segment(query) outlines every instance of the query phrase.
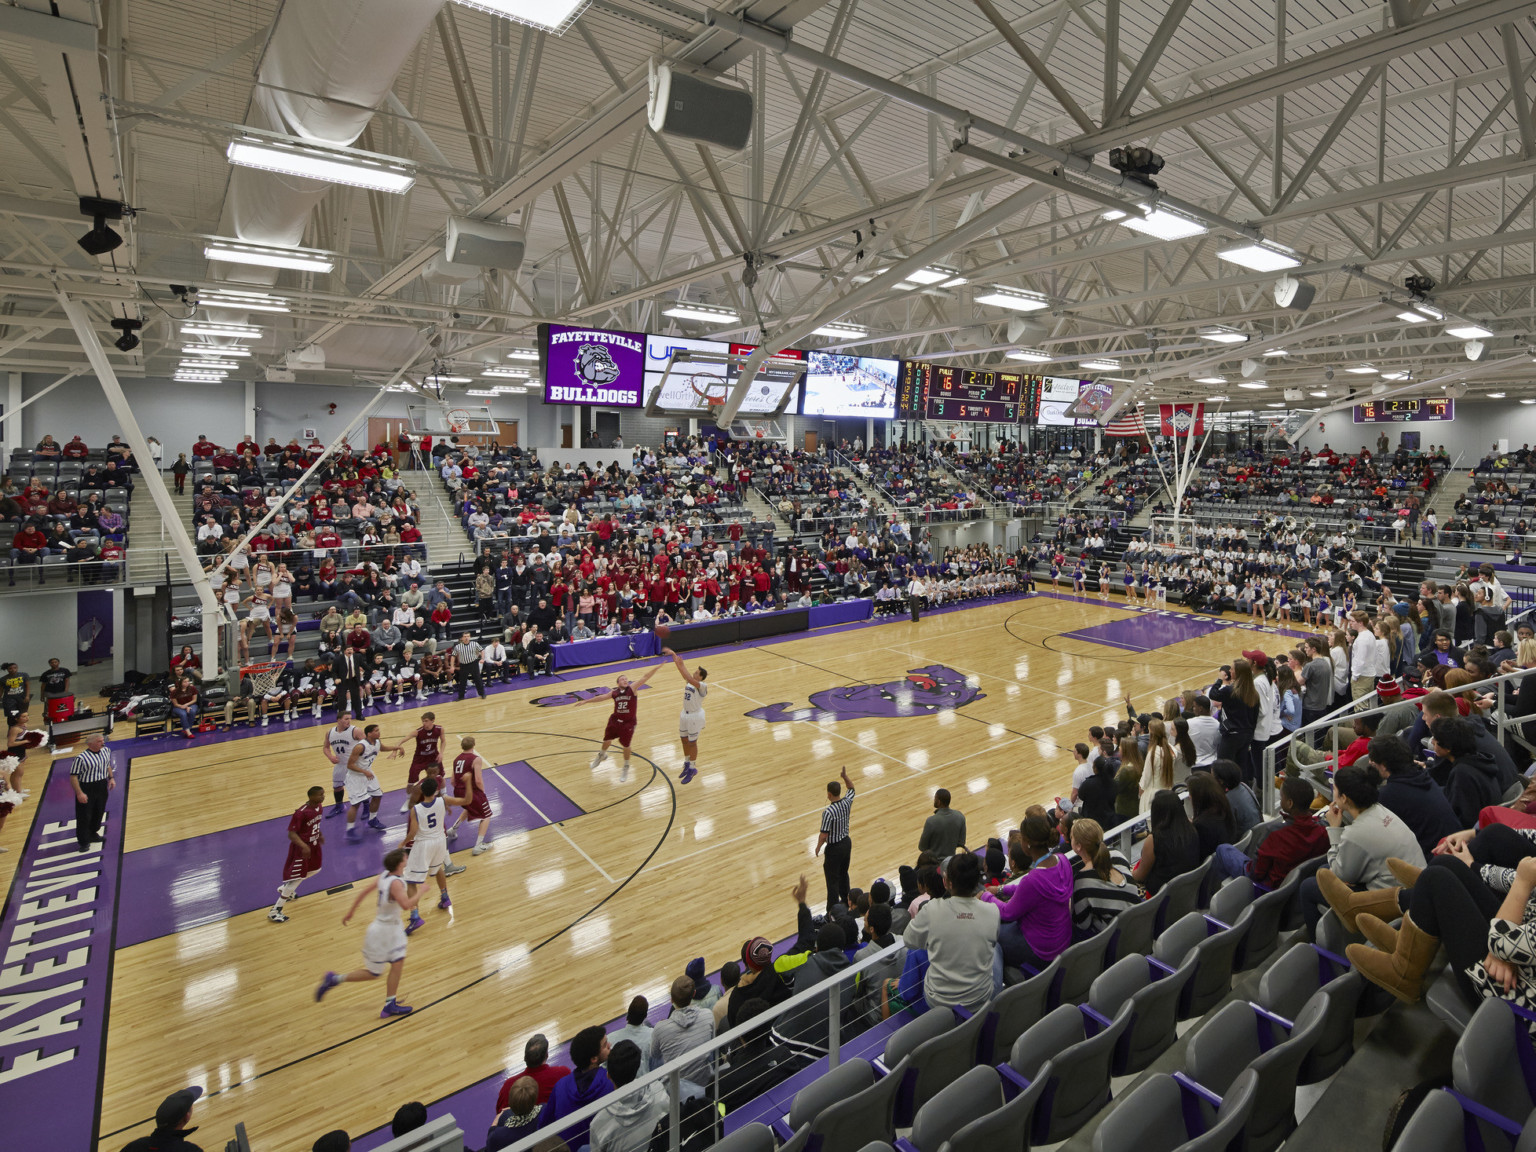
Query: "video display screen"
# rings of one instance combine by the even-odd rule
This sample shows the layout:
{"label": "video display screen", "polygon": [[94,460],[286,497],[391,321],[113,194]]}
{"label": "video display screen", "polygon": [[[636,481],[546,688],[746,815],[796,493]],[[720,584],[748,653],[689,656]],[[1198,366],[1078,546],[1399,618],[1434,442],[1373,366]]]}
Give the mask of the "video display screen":
{"label": "video display screen", "polygon": [[900,365],[897,360],[864,357],[822,352],[811,352],[801,402],[801,414],[809,416],[893,419],[896,414],[896,397]]}
{"label": "video display screen", "polygon": [[1041,397],[1039,407],[1038,423],[1042,426],[1075,427],[1080,423],[1095,423],[1091,420],[1081,421],[1069,411],[1077,404],[1084,385],[1090,383],[1078,379],[1046,376],[1042,378]]}
{"label": "video display screen", "polygon": [[[663,388],[655,406],[666,410],[707,409],[713,400],[724,400],[737,378],[736,370],[726,363],[702,361],[679,361],[667,372],[669,362],[676,351],[703,352],[744,357],[749,355],[757,346],[651,334],[646,339],[644,396],[648,404],[656,387]],[[770,414],[777,410],[786,387],[795,373],[783,368],[763,368],[755,377],[749,394],[738,411],[745,414]],[[806,353],[792,350],[779,355],[804,360]]]}

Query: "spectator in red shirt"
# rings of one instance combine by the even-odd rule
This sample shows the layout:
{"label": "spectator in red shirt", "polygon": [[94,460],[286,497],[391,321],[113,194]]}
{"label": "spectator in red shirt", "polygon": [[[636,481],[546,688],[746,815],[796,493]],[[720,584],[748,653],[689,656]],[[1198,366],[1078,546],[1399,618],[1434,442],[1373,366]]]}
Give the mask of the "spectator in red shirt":
{"label": "spectator in red shirt", "polygon": [[267,443],[261,450],[261,454],[270,460],[274,460],[282,456],[284,449],[277,442],[276,437],[270,437]]}
{"label": "spectator in red shirt", "polygon": [[1310,806],[1316,793],[1311,784],[1298,777],[1286,777],[1281,786],[1280,810],[1285,823],[1264,837],[1249,871],[1253,880],[1271,887],[1278,887],[1297,866],[1327,853],[1329,846],[1328,829],[1318,822]]}
{"label": "spectator in red shirt", "polygon": [[68,459],[85,459],[90,451],[79,435],[75,435],[62,449],[62,456]]}
{"label": "spectator in red shirt", "polygon": [[238,456],[243,456],[248,452],[254,456],[262,454],[262,449],[252,437],[248,435],[242,438],[236,446],[235,451]]}
{"label": "spectator in red shirt", "polygon": [[448,634],[448,627],[452,619],[452,613],[446,601],[438,603],[429,616],[434,628],[437,639],[445,639]]}
{"label": "spectator in red shirt", "polygon": [[10,551],[10,557],[13,562],[34,563],[49,555],[46,536],[35,523],[27,523],[15,534]]}
{"label": "spectator in red shirt", "polygon": [[218,446],[200,434],[191,449],[192,456],[199,458],[211,458],[219,451]]}
{"label": "spectator in red shirt", "polygon": [[120,565],[125,555],[125,549],[120,542],[109,537],[104,539],[97,557],[100,563],[97,575],[102,582],[111,582],[117,579]]}
{"label": "spectator in red shirt", "polygon": [[1286,775],[1295,775],[1299,771],[1310,768],[1314,770],[1311,774],[1316,778],[1320,778],[1323,771],[1331,772],[1340,767],[1350,766],[1367,756],[1370,740],[1375,737],[1379,721],[1378,716],[1358,716],[1353,718],[1352,724],[1355,738],[1348,746],[1340,748],[1337,765],[1333,763],[1333,757],[1322,751],[1314,749],[1299,741],[1292,741]]}
{"label": "spectator in red shirt", "polygon": [[213,466],[221,471],[232,470],[236,468],[238,461],[237,457],[227,449],[217,448],[210,458]]}
{"label": "spectator in red shirt", "polygon": [[548,1100],[557,1082],[570,1074],[572,1070],[566,1066],[548,1064],[548,1040],[543,1034],[535,1034],[526,1042],[524,1055],[526,1067],[523,1071],[507,1079],[499,1090],[496,1109],[498,1114],[507,1107],[507,1099],[512,1085],[523,1078],[532,1078],[539,1086],[538,1102],[541,1106]]}

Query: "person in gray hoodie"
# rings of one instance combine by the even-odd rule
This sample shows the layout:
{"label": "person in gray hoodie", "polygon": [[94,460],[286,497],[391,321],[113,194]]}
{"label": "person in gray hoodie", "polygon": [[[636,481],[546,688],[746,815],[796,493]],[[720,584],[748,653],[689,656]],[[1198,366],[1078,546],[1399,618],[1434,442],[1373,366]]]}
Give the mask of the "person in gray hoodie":
{"label": "person in gray hoodie", "polygon": [[[899,980],[905,964],[906,949],[902,946],[892,955],[857,974],[855,1007],[864,1022],[871,1025],[882,1020],[883,991],[886,980]],[[898,943],[892,931],[892,910],[884,904],[873,904],[866,915],[863,936],[865,942],[854,956],[853,964],[857,964]]]}
{"label": "person in gray hoodie", "polygon": [[[797,995],[829,980],[849,966],[846,950],[848,942],[844,927],[834,921],[826,921],[817,931],[814,951],[805,956],[804,961],[793,969],[791,984],[793,994]],[[829,1021],[829,993],[814,997],[801,1007],[785,1014],[775,1027],[775,1039],[811,1054],[819,1055],[826,1052],[830,1040]],[[838,992],[840,1011],[846,1012],[852,1003],[853,981],[843,981]]]}
{"label": "person in gray hoodie", "polygon": [[590,1132],[590,1152],[644,1152],[648,1147],[657,1124],[669,1114],[667,1093],[660,1082],[654,1082],[636,1090],[625,1091],[640,1072],[643,1060],[639,1046],[626,1038],[611,1048],[607,1065],[608,1074],[615,1086],[614,1101],[592,1118]]}
{"label": "person in gray hoodie", "polygon": [[[652,1070],[710,1042],[715,1034],[712,1012],[694,1004],[695,980],[685,975],[674,980],[670,990],[672,1009],[670,1017],[654,1026],[647,1069]],[[704,1095],[704,1085],[711,1081],[713,1064],[712,1058],[708,1053],[680,1069],[682,1096],[692,1098]]]}

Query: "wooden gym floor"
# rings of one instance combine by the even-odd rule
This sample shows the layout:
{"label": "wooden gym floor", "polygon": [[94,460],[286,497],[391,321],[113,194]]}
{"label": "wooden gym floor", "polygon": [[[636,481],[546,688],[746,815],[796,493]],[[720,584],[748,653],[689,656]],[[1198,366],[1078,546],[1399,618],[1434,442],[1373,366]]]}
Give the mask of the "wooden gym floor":
{"label": "wooden gym floor", "polygon": [[[948,787],[975,843],[1019,822],[1026,807],[1067,791],[1074,745],[1092,724],[1118,721],[1127,693],[1146,711],[1179,688],[1198,685],[1245,647],[1281,652],[1291,643],[1230,621],[1043,594],[944,613],[687,657],[710,670],[699,778],[679,786],[679,676],[666,666],[641,695],[633,772],[622,780],[618,756],[589,769],[609,708],[604,701],[573,707],[570,694],[614,681],[602,668],[490,696],[388,709],[379,719],[388,742],[405,737],[429,708],[446,728],[445,760],[470,733],[492,766],[493,851],[471,858],[472,830],[453,845],[467,872],[450,880],[453,914],[425,909],[426,927],[411,938],[400,997],[416,1014],[382,1022],[383,981],[341,986],[317,1006],[312,994],[324,970],[355,968],[371,905],[344,928],[340,918],[387,848],[399,843],[407,759],[381,759],[386,831],[347,846],[342,818],[325,820],[325,864],[279,926],[265,919],[284,863],[286,819],[313,784],[331,785],[320,744],[326,723],[275,724],[244,739],[132,741],[122,821],[106,1021],[100,1068],[99,1146],[114,1149],[147,1132],[156,1103],[189,1082],[207,1088],[197,1119],[213,1147],[243,1120],[256,1150],[304,1148],[323,1130],[371,1131],[408,1098],[431,1102],[520,1064],[523,1041],[536,1030],[560,1044],[582,1027],[616,1018],[637,992],[657,1003],[693,955],[715,970],[755,934],[780,940],[795,928],[790,889],[801,872],[811,877],[812,904],[824,899],[819,863],[811,857],[827,782],[845,765],[859,792],[853,810],[853,883],[860,887],[910,861],[934,788]],[[3,834],[8,868],[22,855],[31,817],[24,807]],[[69,789],[60,757],[48,793]],[[491,1117],[462,1117],[473,1141]]]}

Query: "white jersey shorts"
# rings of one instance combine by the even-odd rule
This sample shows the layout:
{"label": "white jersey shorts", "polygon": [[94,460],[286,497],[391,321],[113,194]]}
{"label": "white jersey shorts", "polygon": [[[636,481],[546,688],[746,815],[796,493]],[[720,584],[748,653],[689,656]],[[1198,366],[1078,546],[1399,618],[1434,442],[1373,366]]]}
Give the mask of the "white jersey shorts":
{"label": "white jersey shorts", "polygon": [[416,884],[422,883],[430,876],[444,870],[449,862],[446,840],[440,837],[425,839],[418,836],[410,850],[404,870],[403,877],[407,883]]}
{"label": "white jersey shorts", "polygon": [[679,718],[679,732],[682,739],[692,742],[696,741],[705,728],[705,711],[701,709],[693,712],[681,711]]}
{"label": "white jersey shorts", "polygon": [[348,804],[360,804],[374,798],[382,798],[383,792],[376,776],[370,777],[358,772],[347,771],[345,775],[346,800]]}
{"label": "white jersey shorts", "polygon": [[346,759],[340,759],[332,767],[332,785],[333,789],[340,789],[345,787],[347,772]]}
{"label": "white jersey shorts", "polygon": [[392,924],[374,921],[367,929],[362,948],[364,967],[375,976],[382,975],[391,964],[404,959],[406,953],[407,939],[403,925],[397,921]]}

